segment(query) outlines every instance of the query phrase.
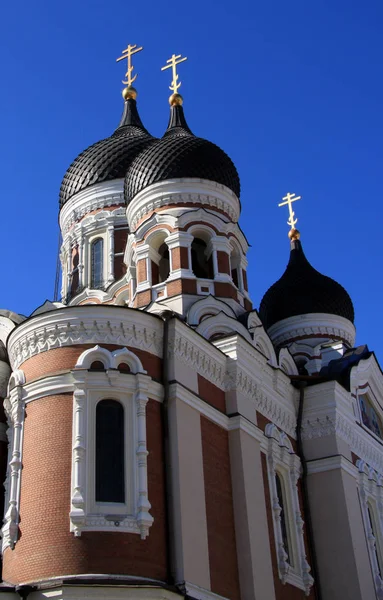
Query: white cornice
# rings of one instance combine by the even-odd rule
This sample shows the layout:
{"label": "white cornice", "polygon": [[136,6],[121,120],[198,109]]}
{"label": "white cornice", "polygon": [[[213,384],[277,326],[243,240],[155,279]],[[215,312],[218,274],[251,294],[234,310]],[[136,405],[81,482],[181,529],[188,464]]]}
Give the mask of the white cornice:
{"label": "white cornice", "polygon": [[30,357],[53,348],[83,344],[114,344],[141,349],[158,356],[162,356],[162,322],[152,314],[141,311],[114,306],[96,305],[77,307],[69,307],[39,315],[28,320],[20,325],[11,335],[8,342],[8,350],[12,369],[16,368]]}
{"label": "white cornice", "polygon": [[109,206],[125,204],[123,191],[124,185],[124,179],[116,179],[114,180],[93,185],[80,192],[75,195],[65,204],[61,210],[59,219],[61,231],[64,236],[72,225],[87,214],[95,210]]}
{"label": "white cornice", "polygon": [[342,469],[356,479],[357,479],[358,475],[358,471],[355,465],[354,465],[342,455],[333,456],[321,459],[310,461],[307,462],[307,471],[309,475],[311,474],[324,472],[326,471]]}
{"label": "white cornice", "polygon": [[239,201],[235,194],[230,189],[223,185],[211,181],[194,178],[184,178],[180,179],[173,179],[154,184],[146,188],[135,196],[133,200],[129,203],[127,210],[127,218],[131,231],[134,231],[139,221],[145,214],[163,206],[188,203],[205,205],[208,208],[217,209],[221,210],[227,214],[233,222],[237,222],[240,214],[240,206]]}
{"label": "white cornice", "polygon": [[345,341],[348,345],[353,346],[356,334],[354,325],[347,319],[340,316],[322,313],[311,313],[287,318],[280,321],[271,326],[268,330],[268,334],[276,347],[290,343],[298,338],[303,339],[319,337],[333,339],[340,339]]}

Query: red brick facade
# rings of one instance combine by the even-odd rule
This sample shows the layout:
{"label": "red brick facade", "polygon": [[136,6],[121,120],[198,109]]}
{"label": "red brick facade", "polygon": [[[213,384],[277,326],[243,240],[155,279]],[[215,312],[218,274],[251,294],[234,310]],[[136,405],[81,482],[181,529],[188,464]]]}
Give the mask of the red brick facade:
{"label": "red brick facade", "polygon": [[239,600],[240,596],[234,520],[230,460],[229,451],[228,432],[218,426],[202,416],[201,425],[206,506],[210,574],[212,591],[232,600]]}
{"label": "red brick facade", "polygon": [[163,475],[162,430],[159,404],[155,401],[149,401],[147,407],[148,476],[149,494],[154,521],[147,539],[142,541],[139,535],[120,532],[85,532],[77,539],[69,530],[69,496],[71,473],[72,433],[72,394],[65,394],[39,399],[27,405],[24,434],[23,465],[20,504],[20,537],[14,550],[6,549],[4,556],[3,580],[14,584],[72,574],[96,573],[124,574],[165,580],[167,575],[165,521],[165,495]]}

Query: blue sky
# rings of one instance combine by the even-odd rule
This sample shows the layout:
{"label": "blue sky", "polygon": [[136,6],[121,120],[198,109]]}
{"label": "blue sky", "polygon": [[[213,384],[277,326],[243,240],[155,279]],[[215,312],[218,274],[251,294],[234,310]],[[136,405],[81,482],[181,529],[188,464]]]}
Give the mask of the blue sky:
{"label": "blue sky", "polygon": [[58,237],[58,192],[65,170],[80,151],[113,132],[121,116],[123,64],[114,62],[128,42],[145,46],[135,60],[139,108],[144,124],[155,135],[162,135],[168,120],[169,73],[159,69],[173,52],[189,56],[180,69],[185,112],[192,131],[220,145],[236,163],[242,182],[242,227],[252,247],[249,253],[249,279],[253,302],[257,308],[264,292],[282,273],[288,260],[287,213],[276,205],[288,190],[304,196],[295,206],[306,256],[318,270],[338,280],[349,292],[356,308],[357,344],[368,343],[383,363],[383,336],[380,313],[383,299],[382,268],[382,205],[383,113],[382,108],[383,2],[375,0],[361,4],[355,0],[295,0],[243,1],[211,0],[175,3],[166,0],[139,2],[83,0],[21,2],[3,3],[0,34],[1,78],[0,112],[1,242],[0,269],[1,275],[0,306],[27,315],[53,294]]}

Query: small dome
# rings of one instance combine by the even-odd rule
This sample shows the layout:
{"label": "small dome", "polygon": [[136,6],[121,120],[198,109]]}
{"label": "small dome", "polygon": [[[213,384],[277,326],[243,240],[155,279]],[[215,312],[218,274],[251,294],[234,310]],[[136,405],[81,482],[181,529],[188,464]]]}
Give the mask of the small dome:
{"label": "small dome", "polygon": [[306,258],[300,240],[293,240],[291,244],[290,260],[283,275],[265,294],[260,304],[259,315],[266,329],[278,322],[290,317],[312,313],[323,313],[341,316],[354,323],[354,308],[350,297],[346,290],[337,282],[314,269]]}
{"label": "small dome", "polygon": [[125,199],[128,204],[136,194],[152,184],[170,179],[183,178],[194,178],[210,180],[224,185],[230,189],[239,197],[240,191],[240,183],[237,171],[233,163],[224,151],[211,142],[193,135],[188,126],[185,119],[182,106],[177,105],[171,107],[170,121],[163,138],[145,149],[133,160],[125,178]]}
{"label": "small dome", "polygon": [[155,140],[144,127],[138,113],[135,99],[129,98],[125,102],[123,115],[119,126],[113,135],[90,146],[77,157],[68,169],[63,179],[60,190],[60,208],[73,196],[79,192],[97,183],[119,178],[124,178],[128,168],[135,157]]}

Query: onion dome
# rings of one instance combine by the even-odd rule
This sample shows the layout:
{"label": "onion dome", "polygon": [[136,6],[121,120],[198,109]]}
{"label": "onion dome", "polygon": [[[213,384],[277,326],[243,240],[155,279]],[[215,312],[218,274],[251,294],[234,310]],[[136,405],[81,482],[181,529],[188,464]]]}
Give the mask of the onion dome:
{"label": "onion dome", "polygon": [[121,121],[117,129],[111,136],[96,143],[89,147],[79,155],[69,167],[63,179],[60,190],[60,208],[73,196],[79,192],[97,183],[124,177],[131,163],[138,154],[155,140],[144,127],[138,113],[135,98],[135,90],[130,88],[133,92],[127,96]]}
{"label": "onion dome", "polygon": [[274,324],[290,317],[314,313],[318,313],[336,315],[348,319],[352,324],[354,320],[354,308],[350,297],[346,290],[337,282],[314,269],[305,256],[299,239],[292,239],[290,257],[286,270],[280,279],[270,287],[264,296],[260,305],[259,314],[265,328],[269,329]]}
{"label": "onion dome", "polygon": [[[145,188],[153,184],[170,179],[187,178],[194,178],[210,180],[224,185],[230,189],[239,197],[240,191],[240,183],[238,173],[232,161],[224,151],[211,142],[194,135],[187,124],[181,103],[177,103],[171,106],[170,118],[168,127],[162,139],[149,146],[134,159],[126,175],[125,182],[125,199],[128,204],[135,195]],[[176,94],[175,98],[182,98]]]}

